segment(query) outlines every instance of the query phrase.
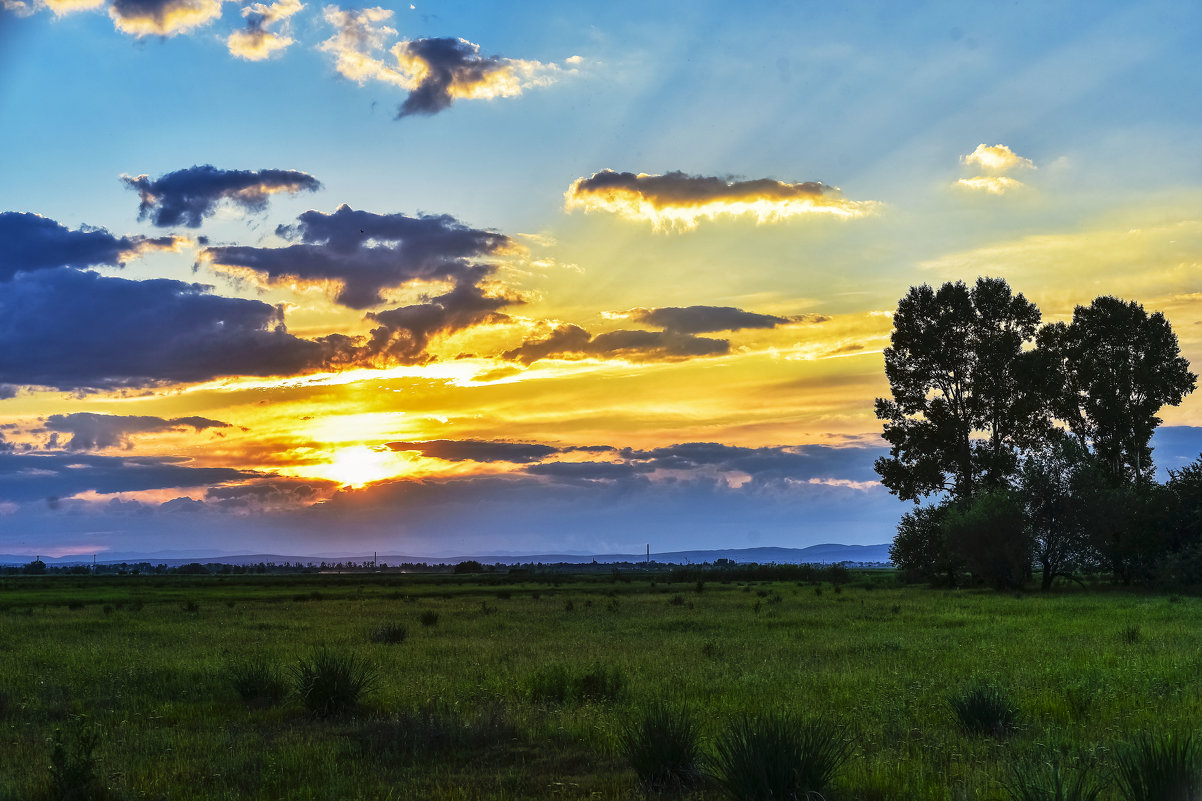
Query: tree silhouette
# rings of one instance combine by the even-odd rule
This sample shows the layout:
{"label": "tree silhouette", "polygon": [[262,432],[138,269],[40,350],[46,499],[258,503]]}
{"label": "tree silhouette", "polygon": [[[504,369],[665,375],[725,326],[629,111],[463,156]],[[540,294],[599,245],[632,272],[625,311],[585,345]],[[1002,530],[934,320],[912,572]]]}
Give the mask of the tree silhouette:
{"label": "tree silhouette", "polygon": [[1035,372],[1027,365],[1033,358],[1022,347],[1035,336],[1040,320],[1039,310],[1000,278],[980,278],[971,289],[961,282],[943,284],[937,292],[927,285],[912,288],[898,303],[890,347],[885,350],[885,367],[893,398],[875,400],[876,416],[885,421],[883,436],[891,446],[890,455],[877,460],[875,467],[884,485],[905,501],[946,491],[959,501],[968,501],[982,484],[997,487],[1015,473],[1020,447],[1037,438],[1047,425],[1047,415],[1027,377]]}

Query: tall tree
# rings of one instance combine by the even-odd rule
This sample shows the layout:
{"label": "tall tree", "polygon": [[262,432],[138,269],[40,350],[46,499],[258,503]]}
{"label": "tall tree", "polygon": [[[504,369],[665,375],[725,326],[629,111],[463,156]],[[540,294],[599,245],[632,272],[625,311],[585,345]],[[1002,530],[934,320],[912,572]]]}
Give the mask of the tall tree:
{"label": "tall tree", "polygon": [[913,287],[898,303],[891,343],[885,351],[885,367],[893,398],[875,400],[876,416],[885,421],[883,436],[891,445],[890,455],[877,460],[875,467],[884,485],[902,499],[913,500],[935,493],[950,492],[955,499],[967,502],[981,486],[999,486],[1016,471],[1018,451],[1046,428],[1047,417],[1034,392],[1026,386],[1027,362],[1033,358],[1022,347],[1035,336],[1040,322],[1039,310],[1000,278],[979,278],[972,289],[961,282],[943,284],[937,292],[927,285]]}
{"label": "tall tree", "polygon": [[1096,298],[1088,307],[1077,306],[1071,324],[1057,323],[1046,326],[1038,333],[1038,350],[1043,361],[1049,407],[1081,444],[1089,448],[1116,480],[1138,483],[1150,479],[1154,471],[1149,440],[1161,420],[1157,414],[1164,405],[1176,405],[1196,387],[1196,376],[1190,372],[1188,361],[1180,355],[1177,338],[1167,320],[1158,312],[1148,315],[1140,304],[1105,296]]}

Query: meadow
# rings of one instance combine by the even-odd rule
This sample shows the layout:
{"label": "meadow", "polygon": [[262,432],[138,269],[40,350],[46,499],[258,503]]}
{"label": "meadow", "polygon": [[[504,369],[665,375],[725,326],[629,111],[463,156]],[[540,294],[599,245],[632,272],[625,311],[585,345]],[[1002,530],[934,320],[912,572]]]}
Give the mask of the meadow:
{"label": "meadow", "polygon": [[[1143,734],[1191,733],[1202,717],[1202,598],[1076,586],[1044,594],[901,587],[891,572],[863,571],[846,583],[779,581],[668,581],[666,575],[628,573],[507,581],[504,576],[318,575],[274,576],[11,576],[0,581],[0,799],[340,799],[634,799],[645,794],[620,745],[632,722],[660,703],[693,713],[707,755],[730,727],[755,716],[785,713],[830,724],[849,751],[825,796],[830,801],[1005,799],[1020,775],[1046,764],[1097,780],[1101,799],[1122,799],[1114,774],[1116,754]],[[365,691],[342,707],[314,705],[313,668],[323,660],[367,671]],[[1008,699],[1012,718],[990,730],[966,727],[952,703],[983,687]],[[722,786],[706,781],[677,795],[695,799],[728,798]]]}

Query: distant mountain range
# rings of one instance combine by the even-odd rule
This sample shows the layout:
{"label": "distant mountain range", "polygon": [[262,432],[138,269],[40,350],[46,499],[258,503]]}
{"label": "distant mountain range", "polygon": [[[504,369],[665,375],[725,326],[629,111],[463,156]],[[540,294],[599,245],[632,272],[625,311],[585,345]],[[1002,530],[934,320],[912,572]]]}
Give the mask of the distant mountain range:
{"label": "distant mountain range", "polygon": [[[651,561],[673,564],[695,564],[725,559],[740,563],[824,563],[851,562],[865,564],[887,564],[889,544],[869,545],[820,544],[803,548],[772,547],[679,551],[650,554]],[[275,563],[310,564],[371,561],[372,553],[298,555],[230,553],[198,550],[194,551],[161,551],[149,553],[126,552],[97,554],[96,562],[104,564],[148,562],[152,564],[181,565],[195,562],[237,564]],[[589,554],[583,553],[539,554],[485,554],[439,557],[379,553],[374,555],[377,563],[396,565],[404,563],[449,564],[472,560],[487,564],[557,564],[644,562],[647,554]],[[74,555],[57,558],[41,556],[46,565],[92,564],[92,556]],[[32,555],[0,554],[0,565],[22,565],[34,560]]]}

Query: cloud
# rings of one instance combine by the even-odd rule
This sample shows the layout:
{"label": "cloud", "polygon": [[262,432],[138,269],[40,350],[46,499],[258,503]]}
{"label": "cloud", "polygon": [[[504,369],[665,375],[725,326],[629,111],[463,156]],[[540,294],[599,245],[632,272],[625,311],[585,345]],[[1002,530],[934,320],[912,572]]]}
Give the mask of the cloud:
{"label": "cloud", "polygon": [[217,266],[247,269],[263,276],[271,284],[338,281],[337,302],[358,310],[384,303],[381,291],[416,281],[476,282],[490,269],[469,260],[510,252],[518,249],[510,238],[500,233],[470,228],[448,215],[408,217],[402,214],[379,214],[354,210],[344,204],[331,215],[316,211],[304,212],[295,227],[280,226],[276,232],[282,236],[300,239],[300,243],[278,248],[262,248],[235,246],[206,248],[201,257]]}
{"label": "cloud", "polygon": [[210,428],[225,428],[231,425],[227,423],[197,416],[168,419],[151,416],[122,416],[82,412],[78,413],[49,415],[42,423],[46,431],[71,434],[71,439],[64,445],[68,451],[93,450],[116,447],[132,447],[131,436],[135,434],[183,430],[187,428],[200,431]]}
{"label": "cloud", "polygon": [[368,314],[367,318],[381,324],[372,330],[366,341],[353,351],[353,359],[360,363],[396,363],[417,364],[429,362],[433,358],[427,351],[430,340],[436,335],[448,334],[479,325],[504,321],[509,318],[497,310],[506,306],[523,302],[519,298],[507,295],[487,295],[480,287],[466,281],[459,284],[450,291],[426,302]]}
{"label": "cloud", "polygon": [[961,162],[968,167],[974,165],[988,174],[958,179],[956,186],[964,189],[996,195],[1002,195],[1025,187],[1025,183],[1004,174],[1016,170],[1036,170],[1036,166],[1031,160],[1018,155],[1005,145],[991,145],[979,144],[972,153],[961,157]]}
{"label": "cloud", "polygon": [[116,237],[104,229],[85,226],[73,231],[53,220],[36,214],[20,212],[1,212],[0,218],[0,280],[8,280],[18,273],[66,266],[80,268],[96,266],[121,266],[128,260],[149,251],[179,249],[188,241],[179,237],[148,238],[137,236]]}
{"label": "cloud", "polygon": [[511,59],[498,56],[480,57],[478,45],[463,39],[447,38],[428,38],[400,42],[391,49],[401,73],[409,76],[412,86],[410,93],[399,109],[398,118],[413,115],[432,115],[449,108],[455,99],[487,99],[520,95],[528,87],[550,85],[558,68],[554,65],[536,61]]}
{"label": "cloud", "polygon": [[201,468],[189,466],[180,460],[166,457],[155,458],[102,456],[93,454],[36,452],[32,453],[0,453],[0,500],[19,503],[50,498],[65,498],[87,492],[105,494],[212,485],[245,481],[261,477],[258,473],[227,468]]}
{"label": "cloud", "polygon": [[0,291],[0,383],[51,387],[64,390],[97,389],[197,381],[236,375],[291,375],[320,368],[330,363],[336,340],[305,341],[286,333],[281,309],[258,301],[209,295],[210,287],[165,279],[134,281],[65,269],[20,273]]}
{"label": "cloud", "polygon": [[34,6],[29,2],[25,2],[22,0],[0,0],[0,9],[13,14],[18,17],[27,17],[32,15],[35,11]]}
{"label": "cloud", "polygon": [[140,37],[150,35],[171,36],[205,24],[220,16],[223,0],[111,0],[109,14],[118,30]]}
{"label": "cloud", "polygon": [[473,440],[429,440],[423,441],[386,443],[386,447],[395,452],[415,451],[426,457],[455,462],[469,461],[478,463],[505,462],[522,464],[540,461],[547,457],[561,452],[560,448],[537,443]]}
{"label": "cloud", "polygon": [[57,18],[72,13],[80,11],[91,10],[98,8],[104,4],[107,0],[41,0],[42,4],[53,12]]}
{"label": "cloud", "polygon": [[[335,67],[339,74],[362,85],[370,80],[391,84],[410,93],[398,111],[398,117],[435,114],[450,107],[456,99],[486,99],[519,95],[528,87],[549,85],[562,70],[557,65],[535,61],[479,55],[479,45],[460,38],[428,38],[398,41],[389,50],[393,60],[391,64],[379,57],[387,42],[397,35],[397,31],[385,24],[393,17],[393,11],[378,7],[350,11],[327,5],[324,16],[337,32],[319,48],[335,57]],[[580,59],[568,59],[569,65],[575,65]]]}
{"label": "cloud", "polygon": [[244,59],[255,61],[263,60],[293,44],[293,39],[285,33],[272,32],[269,27],[299,12],[305,6],[298,0],[279,0],[273,4],[255,3],[242,8],[242,14],[247,23],[245,30],[233,32],[227,39],[227,46],[231,54]]}
{"label": "cloud", "polygon": [[759,223],[776,222],[801,215],[822,214],[846,218],[861,217],[875,212],[879,204],[873,201],[853,201],[843,198],[839,189],[817,182],[789,183],[771,179],[742,181],[672,172],[661,175],[621,173],[606,169],[586,178],[576,179],[565,194],[565,207],[569,210],[581,208],[587,211],[607,211],[632,220],[651,222],[656,229],[694,229],[701,219],[713,220],[720,216],[753,218]]}
{"label": "cloud", "polygon": [[256,171],[219,169],[211,165],[202,165],[170,172],[152,181],[144,174],[136,177],[122,176],[121,180],[130,188],[137,191],[140,198],[139,219],[150,218],[154,225],[162,227],[180,225],[195,228],[200,226],[204,218],[212,216],[221,201],[232,203],[248,211],[257,212],[265,209],[270,195],[285,192],[293,194],[303,191],[317,191],[322,185],[312,176],[299,171],[270,169]]}
{"label": "cloud", "polygon": [[572,324],[558,324],[542,339],[529,340],[518,347],[504,352],[503,358],[529,365],[541,359],[551,358],[573,360],[587,358],[620,359],[637,362],[658,361],[673,361],[696,357],[724,355],[730,352],[729,341],[669,331],[616,330],[592,336],[584,329]]}
{"label": "cloud", "polygon": [[770,328],[796,321],[796,319],[749,312],[732,307],[722,307],[697,305],[686,307],[665,307],[649,309],[639,308],[627,313],[630,319],[682,334],[693,334],[756,328]]}
{"label": "cloud", "polygon": [[980,168],[992,174],[1003,174],[1016,169],[1037,169],[1032,161],[1013,152],[1008,146],[1001,144],[989,146],[982,143],[978,145],[972,153],[962,157],[961,161],[966,165],[976,165]]}

